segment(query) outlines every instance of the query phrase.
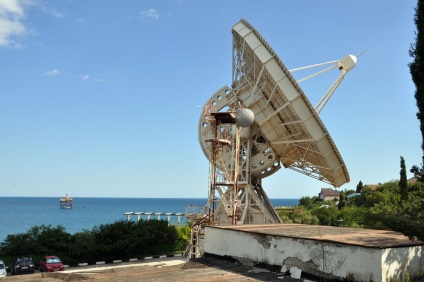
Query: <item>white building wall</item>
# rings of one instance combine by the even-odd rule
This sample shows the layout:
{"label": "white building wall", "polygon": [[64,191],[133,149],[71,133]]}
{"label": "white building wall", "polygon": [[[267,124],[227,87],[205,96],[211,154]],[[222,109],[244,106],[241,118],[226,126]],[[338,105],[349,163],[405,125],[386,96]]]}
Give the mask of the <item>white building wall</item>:
{"label": "white building wall", "polygon": [[422,246],[415,246],[411,247],[393,248],[384,249],[382,252],[382,275],[384,281],[394,280],[395,281],[407,281],[406,276],[407,272],[408,274],[413,275],[418,272],[422,272],[424,269],[424,263],[423,259],[424,247]]}
{"label": "white building wall", "polygon": [[210,227],[206,227],[205,232],[205,239],[204,252],[212,254],[247,259],[257,263],[282,266],[283,271],[297,268],[317,276],[328,278],[347,278],[357,281],[383,281],[382,270],[382,250],[333,243],[329,242],[264,235]]}

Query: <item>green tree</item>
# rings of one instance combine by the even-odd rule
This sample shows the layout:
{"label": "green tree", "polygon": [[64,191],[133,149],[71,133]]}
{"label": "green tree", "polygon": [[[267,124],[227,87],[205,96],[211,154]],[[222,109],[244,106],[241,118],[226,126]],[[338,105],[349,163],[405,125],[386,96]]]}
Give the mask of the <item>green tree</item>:
{"label": "green tree", "polygon": [[305,206],[305,207],[310,205],[312,202],[311,198],[308,196],[303,196],[305,197],[301,197],[299,200],[299,205],[304,206]]}
{"label": "green tree", "polygon": [[357,228],[364,228],[367,224],[365,215],[369,212],[366,208],[358,207],[346,207],[339,211],[339,217],[342,221],[344,226],[347,226]]}
{"label": "green tree", "polygon": [[184,250],[190,238],[190,228],[187,226],[177,228],[175,225],[169,225],[167,221],[163,220],[153,220],[147,221],[141,220],[137,222],[131,221],[120,221],[110,224],[106,224],[95,227],[90,231],[86,230],[72,235],[66,232],[64,227],[60,226],[53,227],[49,225],[35,226],[31,228],[26,232],[21,234],[9,234],[4,241],[0,243],[0,257],[7,261],[8,265],[13,262],[6,260],[15,257],[25,255],[31,255],[37,261],[43,256],[50,254],[58,255],[68,264],[74,265],[77,262],[92,262],[100,260],[126,259],[140,255],[164,254],[165,253]]}
{"label": "green tree", "polygon": [[300,224],[318,225],[319,223],[319,219],[309,211],[302,211],[300,212],[293,212],[291,218],[293,223]]}
{"label": "green tree", "polygon": [[64,227],[60,225],[53,227],[50,225],[33,226],[25,233],[13,235],[8,235],[0,247],[6,255],[16,255],[14,254],[23,255],[46,255],[51,252],[66,253],[68,249],[67,248],[69,241],[70,235],[66,232]]}
{"label": "green tree", "polygon": [[412,167],[411,172],[414,173],[415,177],[421,181],[423,181],[424,171],[424,0],[418,0],[416,9],[415,10],[415,16],[414,21],[417,29],[416,34],[415,43],[412,43],[409,52],[410,56],[414,59],[409,65],[410,72],[411,76],[416,88],[415,94],[416,104],[418,108],[418,111],[416,115],[420,123],[420,128],[422,137],[422,141],[421,146],[423,153],[421,166],[419,167],[415,165]]}
{"label": "green tree", "polygon": [[364,187],[363,183],[361,182],[363,181],[359,181],[358,185],[356,187],[356,193],[361,193]]}
{"label": "green tree", "polygon": [[347,200],[346,195],[344,191],[341,191],[340,194],[339,198],[338,205],[337,205],[339,210],[343,209],[347,204]]}
{"label": "green tree", "polygon": [[313,215],[310,210],[299,209],[297,210],[293,210],[289,211],[285,210],[281,210],[279,211],[279,215],[283,221],[284,223],[288,223],[305,224],[316,225],[320,224],[320,222],[317,216]]}
{"label": "green tree", "polygon": [[[410,45],[409,53],[413,60],[409,65],[411,76],[416,88],[415,93],[416,104],[418,109],[417,116],[420,123],[420,128],[422,137],[421,148],[423,152],[422,161],[420,166],[414,165],[410,170],[419,181],[424,182],[424,0],[418,0],[415,10],[415,14],[414,21],[417,28],[415,42]],[[422,226],[424,226],[424,220],[422,196],[420,191],[414,191],[413,195],[410,200],[402,202],[402,213],[398,215],[390,215],[390,216],[379,214],[382,218],[381,222],[387,227],[400,232],[412,238],[416,237],[421,240],[424,240],[424,232]]]}
{"label": "green tree", "polygon": [[370,194],[368,194],[365,200],[365,205],[369,207],[372,213],[378,213],[395,215],[399,214],[401,209],[400,206],[400,197],[398,181],[390,181],[379,186]]}
{"label": "green tree", "polygon": [[424,185],[421,181],[414,184],[408,184],[408,201],[400,201],[400,189],[397,181],[392,181],[379,186],[376,190],[366,194],[364,201],[364,206],[368,207],[369,211],[364,218],[366,223],[364,227],[378,229],[387,229],[400,232],[411,238],[416,238],[420,240],[424,240],[424,229],[421,227],[424,226]]}
{"label": "green tree", "polygon": [[50,225],[46,226],[42,225],[37,240],[39,247],[38,253],[41,254],[47,255],[53,250],[58,254],[63,254],[68,252],[68,246],[70,238],[70,234],[66,232],[65,228],[60,225],[53,227]]}
{"label": "green tree", "polygon": [[338,211],[336,208],[332,207],[316,207],[311,210],[312,215],[315,215],[319,220],[320,225],[326,225],[333,226],[337,225],[338,215]]}
{"label": "green tree", "polygon": [[405,162],[403,157],[401,155],[400,166],[401,167],[400,174],[400,179],[399,184],[401,200],[403,201],[407,199],[408,193],[408,185],[406,171]]}
{"label": "green tree", "polygon": [[322,205],[322,199],[321,199],[317,196],[310,197],[306,196],[299,199],[299,205],[304,207],[308,209],[313,209],[311,208],[316,207]]}
{"label": "green tree", "polygon": [[98,231],[96,228],[93,228],[92,231],[85,230],[77,233],[71,236],[70,241],[68,254],[69,258],[65,259],[69,264],[73,260],[77,260],[86,262],[90,262],[95,261],[97,253],[97,247],[95,241],[95,237]]}
{"label": "green tree", "polygon": [[181,249],[185,248],[188,244],[190,240],[191,234],[191,228],[187,225],[183,225],[185,226],[177,226],[176,228],[178,236],[178,240],[177,241],[180,245]]}
{"label": "green tree", "polygon": [[1,243],[0,248],[2,257],[6,257],[13,256],[21,254],[31,254],[35,248],[34,244],[35,246],[36,241],[35,241],[29,236],[28,231],[27,233],[11,234],[7,235],[6,239]]}
{"label": "green tree", "polygon": [[411,238],[416,238],[424,242],[424,228],[422,228],[424,225],[424,182],[416,182],[408,185],[408,201],[402,202],[402,212],[401,216],[396,218],[392,218],[390,222],[385,222],[390,229],[395,230],[402,233]]}

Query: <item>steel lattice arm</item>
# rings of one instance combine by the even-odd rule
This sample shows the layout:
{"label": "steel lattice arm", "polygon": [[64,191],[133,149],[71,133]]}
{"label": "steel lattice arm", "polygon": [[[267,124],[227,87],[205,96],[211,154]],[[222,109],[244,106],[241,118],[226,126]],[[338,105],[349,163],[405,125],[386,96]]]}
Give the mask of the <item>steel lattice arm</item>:
{"label": "steel lattice arm", "polygon": [[358,58],[352,55],[348,55],[340,60],[323,63],[299,68],[290,70],[290,72],[293,72],[312,68],[330,64],[335,64],[332,66],[327,68],[301,79],[296,81],[299,83],[311,78],[328,71],[337,67],[342,72],[340,75],[320,100],[315,107],[316,112],[319,114],[333,94],[344,78],[347,72],[348,72],[355,67],[357,59]]}

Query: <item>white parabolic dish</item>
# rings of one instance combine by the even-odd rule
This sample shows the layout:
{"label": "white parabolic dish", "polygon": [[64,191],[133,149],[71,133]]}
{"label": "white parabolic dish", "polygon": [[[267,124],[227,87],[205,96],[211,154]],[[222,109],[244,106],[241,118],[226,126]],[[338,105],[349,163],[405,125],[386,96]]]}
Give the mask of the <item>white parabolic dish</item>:
{"label": "white parabolic dish", "polygon": [[[317,113],[288,69],[258,32],[246,20],[241,20],[232,27],[233,41],[233,75],[232,88],[224,87],[217,91],[208,101],[209,111],[216,112],[228,110],[230,105],[237,101],[245,108],[250,109],[254,114],[254,123],[252,127],[258,130],[266,142],[267,148],[252,158],[252,175],[259,177],[265,177],[277,171],[281,164],[276,165],[276,161],[280,161],[283,166],[338,187],[350,181],[349,175],[345,164],[334,142]],[[199,140],[206,157],[211,161],[211,154],[210,143],[205,141],[211,138],[208,134],[206,128],[205,109],[201,116],[199,124]]]}

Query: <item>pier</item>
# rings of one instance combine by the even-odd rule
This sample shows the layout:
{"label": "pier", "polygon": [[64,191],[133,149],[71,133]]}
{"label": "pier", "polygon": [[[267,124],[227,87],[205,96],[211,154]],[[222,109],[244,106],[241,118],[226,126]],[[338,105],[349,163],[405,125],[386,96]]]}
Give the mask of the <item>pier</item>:
{"label": "pier", "polygon": [[146,220],[150,220],[152,215],[156,217],[157,220],[160,220],[162,215],[166,216],[168,222],[170,221],[171,217],[172,216],[176,216],[177,218],[178,225],[180,225],[181,220],[181,216],[185,216],[185,214],[183,213],[173,213],[167,212],[169,213],[157,212],[125,212],[124,215],[127,216],[127,220],[130,221],[133,214],[134,216],[135,214],[137,222],[139,221],[142,215],[146,216]]}
{"label": "pier", "polygon": [[197,220],[200,218],[205,218],[206,214],[206,207],[204,206],[186,205],[185,208],[185,213],[157,212],[125,212],[124,215],[127,216],[127,220],[130,221],[133,214],[134,215],[136,216],[136,219],[138,222],[143,214],[146,218],[146,220],[150,220],[151,216],[156,217],[157,220],[160,220],[162,215],[166,216],[167,221],[169,222],[172,216],[176,216],[177,218],[178,225],[180,225],[181,221],[181,216],[183,216],[190,220]]}

